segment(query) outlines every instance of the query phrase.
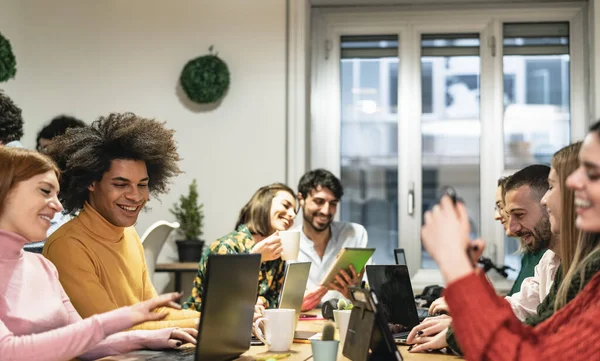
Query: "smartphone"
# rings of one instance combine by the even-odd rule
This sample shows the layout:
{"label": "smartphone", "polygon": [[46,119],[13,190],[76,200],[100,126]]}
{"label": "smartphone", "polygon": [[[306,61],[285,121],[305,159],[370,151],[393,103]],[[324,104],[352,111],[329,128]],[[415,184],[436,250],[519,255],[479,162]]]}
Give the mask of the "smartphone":
{"label": "smartphone", "polygon": [[[446,186],[444,190],[444,194],[450,197],[454,205],[455,207],[457,203],[457,196],[456,192],[454,188],[449,186]],[[477,246],[469,245],[466,250],[467,255],[469,260],[473,260],[471,255],[473,251],[477,251],[478,247]],[[476,267],[475,263],[473,266]]]}
{"label": "smartphone", "polygon": [[456,192],[454,188],[450,186],[446,186],[444,192],[445,195],[449,196],[455,206],[457,203],[457,197]]}

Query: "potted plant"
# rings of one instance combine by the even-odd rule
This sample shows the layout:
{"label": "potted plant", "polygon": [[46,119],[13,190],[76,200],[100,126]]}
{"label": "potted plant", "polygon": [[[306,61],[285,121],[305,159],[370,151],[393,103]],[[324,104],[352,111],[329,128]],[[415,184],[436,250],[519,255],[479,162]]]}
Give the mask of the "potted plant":
{"label": "potted plant", "polygon": [[194,179],[189,187],[189,192],[187,196],[181,195],[179,201],[174,204],[170,211],[176,218],[180,225],[178,232],[185,239],[176,241],[180,262],[198,262],[201,257],[204,244],[204,241],[199,238],[203,233],[204,219],[203,204],[198,202],[198,195],[196,179]]}

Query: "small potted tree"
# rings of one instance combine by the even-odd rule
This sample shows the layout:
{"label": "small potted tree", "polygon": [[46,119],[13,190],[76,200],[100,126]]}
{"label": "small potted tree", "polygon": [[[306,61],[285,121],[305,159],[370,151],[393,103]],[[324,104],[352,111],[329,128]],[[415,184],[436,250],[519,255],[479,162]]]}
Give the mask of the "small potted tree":
{"label": "small potted tree", "polygon": [[200,238],[203,233],[204,219],[203,204],[198,202],[198,195],[196,179],[194,179],[189,187],[189,192],[187,196],[181,195],[179,201],[173,205],[170,211],[176,218],[180,225],[178,232],[185,239],[176,241],[180,262],[198,262],[201,258],[204,242]]}

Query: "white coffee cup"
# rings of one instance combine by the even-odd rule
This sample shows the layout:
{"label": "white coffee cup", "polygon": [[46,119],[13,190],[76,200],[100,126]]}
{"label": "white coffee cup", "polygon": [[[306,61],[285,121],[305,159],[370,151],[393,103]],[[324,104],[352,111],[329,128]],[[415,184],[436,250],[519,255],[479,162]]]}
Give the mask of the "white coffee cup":
{"label": "white coffee cup", "polygon": [[340,344],[344,344],[345,339],[349,323],[350,317],[352,310],[334,310],[333,312],[336,325],[339,330],[339,336]]}
{"label": "white coffee cup", "polygon": [[[264,313],[265,317],[256,320],[254,326],[254,332],[259,339],[268,346],[269,350],[275,352],[281,352],[288,351],[292,345],[294,334],[294,329],[296,314],[294,309],[267,309]],[[265,322],[265,334],[262,333],[260,326],[261,322]]]}
{"label": "white coffee cup", "polygon": [[293,260],[297,260],[299,254],[300,240],[300,230],[287,230],[285,231],[279,231],[279,235],[282,243],[283,251],[281,255],[282,260],[292,261]]}

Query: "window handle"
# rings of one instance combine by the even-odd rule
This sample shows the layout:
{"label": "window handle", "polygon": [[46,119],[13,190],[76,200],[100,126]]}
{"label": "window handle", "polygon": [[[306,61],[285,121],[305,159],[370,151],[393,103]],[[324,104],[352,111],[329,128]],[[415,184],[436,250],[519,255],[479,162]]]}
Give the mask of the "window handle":
{"label": "window handle", "polygon": [[415,182],[411,182],[411,184],[410,189],[408,193],[407,208],[407,212],[409,216],[413,216],[414,214],[415,202],[414,183]]}

